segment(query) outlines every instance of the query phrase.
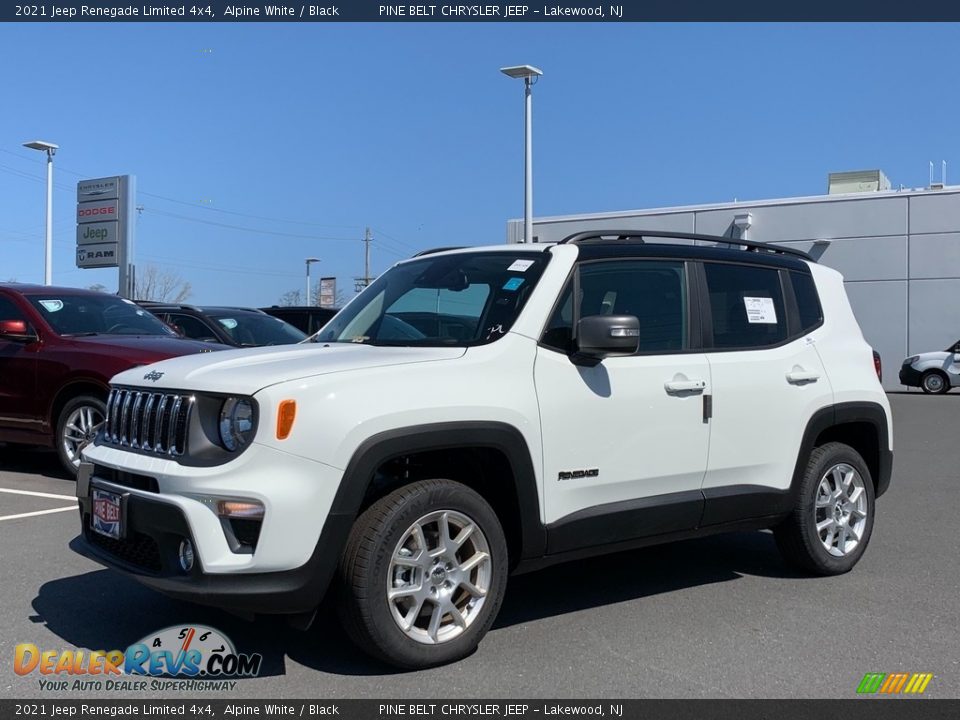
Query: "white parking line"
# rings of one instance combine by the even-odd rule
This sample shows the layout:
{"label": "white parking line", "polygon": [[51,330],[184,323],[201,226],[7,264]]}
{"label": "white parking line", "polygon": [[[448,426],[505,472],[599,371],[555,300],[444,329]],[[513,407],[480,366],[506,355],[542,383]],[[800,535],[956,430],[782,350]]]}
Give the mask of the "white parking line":
{"label": "white parking line", "polygon": [[68,511],[76,511],[76,506],[70,506],[37,511],[5,516],[0,516],[0,522],[8,520],[30,517]]}
{"label": "white parking line", "polygon": [[64,495],[22,490],[0,488],[0,493],[6,493],[55,499],[72,500],[76,500],[75,496],[69,495]]}

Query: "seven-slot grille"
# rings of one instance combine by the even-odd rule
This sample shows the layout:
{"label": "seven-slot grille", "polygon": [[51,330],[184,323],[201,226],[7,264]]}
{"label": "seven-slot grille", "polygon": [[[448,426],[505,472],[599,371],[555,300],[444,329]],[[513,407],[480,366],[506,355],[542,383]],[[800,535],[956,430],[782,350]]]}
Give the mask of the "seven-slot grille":
{"label": "seven-slot grille", "polygon": [[106,443],[166,456],[180,456],[185,452],[190,418],[194,405],[194,398],[188,395],[115,388],[110,391],[107,404],[107,417],[104,428],[104,439]]}

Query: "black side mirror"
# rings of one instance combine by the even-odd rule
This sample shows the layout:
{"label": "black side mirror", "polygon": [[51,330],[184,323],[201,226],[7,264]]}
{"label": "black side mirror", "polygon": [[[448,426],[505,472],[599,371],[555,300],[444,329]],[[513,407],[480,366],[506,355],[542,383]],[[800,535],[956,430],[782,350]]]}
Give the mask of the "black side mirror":
{"label": "black side mirror", "polygon": [[635,316],[619,315],[594,315],[581,318],[577,325],[576,351],[572,357],[573,362],[589,366],[595,365],[605,358],[613,356],[627,356],[636,353],[639,347],[639,321]]}
{"label": "black side mirror", "polygon": [[16,342],[33,342],[39,339],[36,333],[24,320],[0,320],[0,339]]}

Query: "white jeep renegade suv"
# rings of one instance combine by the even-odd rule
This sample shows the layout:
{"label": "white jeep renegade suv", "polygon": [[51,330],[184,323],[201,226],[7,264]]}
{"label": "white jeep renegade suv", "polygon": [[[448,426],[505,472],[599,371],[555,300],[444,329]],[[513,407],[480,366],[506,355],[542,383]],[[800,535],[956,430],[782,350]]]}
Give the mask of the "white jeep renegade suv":
{"label": "white jeep renegade suv", "polygon": [[399,667],[422,667],[459,659],[475,648],[498,614],[509,575],[569,558],[733,530],[772,528],[785,560],[815,574],[850,571],[866,549],[874,523],[875,501],[889,485],[892,461],[890,409],[838,274],[793,250],[744,241],[672,233],[603,231],[576,235],[558,244],[455,249],[423,253],[388,270],[306,344],[182,357],[113,377],[106,422],[85,456],[78,482],[82,533],[73,548],[168,595],[246,613],[287,613],[300,625],[309,622],[329,587],[336,594],[348,633],[368,652]]}

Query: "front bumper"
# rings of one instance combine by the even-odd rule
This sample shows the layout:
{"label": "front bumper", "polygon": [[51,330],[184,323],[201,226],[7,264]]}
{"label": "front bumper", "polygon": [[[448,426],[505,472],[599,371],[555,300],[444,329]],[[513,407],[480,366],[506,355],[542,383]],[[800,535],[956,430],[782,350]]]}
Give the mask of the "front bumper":
{"label": "front bumper", "polygon": [[[206,476],[178,477],[176,473],[195,472],[197,468],[184,468],[169,460],[142,458],[119,465],[119,453],[130,458],[132,454],[100,446],[87,448],[77,483],[82,533],[70,545],[75,551],[123,573],[156,590],[173,597],[244,613],[284,614],[312,611],[321,601],[334,571],[354,517],[329,513],[340,472],[332,468],[268,448],[250,448],[241,458],[251,455],[243,467],[207,469]],[[199,497],[212,496],[259,499],[265,505],[265,516],[255,551],[245,553],[232,551],[219,518]],[[91,492],[94,487],[120,494],[124,499],[124,536],[118,541],[91,530]],[[196,560],[190,572],[182,571],[178,559],[180,544],[185,538],[193,544]],[[143,466],[133,472],[131,465],[150,461],[155,472],[148,474]],[[272,491],[262,495],[256,488],[268,488]]]}
{"label": "front bumper", "polygon": [[902,385],[915,387],[919,387],[921,384],[922,373],[914,368],[910,365],[904,365],[900,367],[899,376],[899,380]]}

